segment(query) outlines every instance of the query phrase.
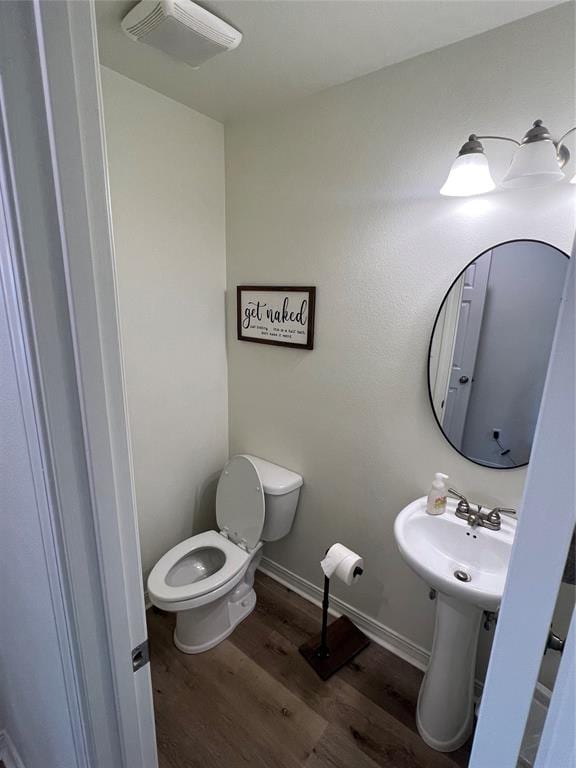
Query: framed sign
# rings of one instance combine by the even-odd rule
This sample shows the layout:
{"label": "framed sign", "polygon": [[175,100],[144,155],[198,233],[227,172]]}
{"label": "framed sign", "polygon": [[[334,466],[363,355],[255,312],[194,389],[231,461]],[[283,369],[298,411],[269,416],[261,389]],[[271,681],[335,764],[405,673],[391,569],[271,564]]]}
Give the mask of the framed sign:
{"label": "framed sign", "polygon": [[312,350],[314,335],[315,287],[237,286],[237,332],[238,340]]}

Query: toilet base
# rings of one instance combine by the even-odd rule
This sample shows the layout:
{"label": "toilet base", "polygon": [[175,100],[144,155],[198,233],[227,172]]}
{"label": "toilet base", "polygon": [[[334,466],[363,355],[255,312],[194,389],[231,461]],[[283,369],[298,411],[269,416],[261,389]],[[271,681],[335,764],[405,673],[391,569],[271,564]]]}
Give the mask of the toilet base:
{"label": "toilet base", "polygon": [[159,605],[159,607],[176,612],[176,625],[173,637],[175,645],[181,652],[189,654],[198,654],[213,648],[230,635],[237,625],[254,610],[256,603],[256,594],[253,588],[255,573],[262,556],[261,544],[251,554],[245,566],[230,580],[196,599],[182,600],[175,604]]}
{"label": "toilet base", "polygon": [[214,601],[198,607],[178,612],[176,619],[176,627],[174,631],[174,645],[183,653],[202,653],[213,648],[227,638],[244,618],[250,615],[256,606],[256,593],[253,587],[255,571],[261,557],[259,553],[251,562],[243,579],[236,588]]}
{"label": "toilet base", "polygon": [[227,604],[228,621],[225,622],[226,626],[214,637],[198,642],[194,642],[198,635],[198,626],[195,626],[192,632],[187,631],[190,621],[197,622],[199,617],[192,615],[196,611],[182,611],[178,615],[174,632],[174,645],[183,653],[202,653],[216,647],[220,643],[227,638],[246,617],[250,615],[256,606],[256,592],[252,589],[241,601]]}

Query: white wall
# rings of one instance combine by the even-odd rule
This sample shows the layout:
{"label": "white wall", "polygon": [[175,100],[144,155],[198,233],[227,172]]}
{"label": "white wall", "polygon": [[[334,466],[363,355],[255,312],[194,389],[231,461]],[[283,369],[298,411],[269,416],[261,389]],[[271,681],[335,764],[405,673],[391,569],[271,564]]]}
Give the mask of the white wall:
{"label": "white wall", "polygon": [[[310,97],[293,108],[232,124],[226,127],[230,450],[255,453],[303,473],[305,483],[293,531],[285,540],[266,546],[266,556],[318,585],[321,581],[318,562],[328,544],[339,540],[365,555],[366,571],[361,583],[350,589],[335,584],[335,594],[423,647],[430,649],[434,610],[425,586],[402,561],[393,539],[393,519],[407,502],[427,492],[434,472],[447,471],[453,484],[474,499],[513,505],[519,502],[525,475],[524,470],[499,471],[481,468],[460,457],[444,439],[433,419],[426,387],[427,348],[435,314],[451,281],[474,256],[500,241],[521,237],[543,239],[569,252],[574,228],[574,188],[564,184],[544,190],[509,191],[469,200],[443,198],[437,193],[459,148],[470,132],[500,132],[519,137],[540,116],[558,136],[574,123],[574,6],[564,6],[399,64]],[[234,286],[244,283],[317,285],[316,343],[313,352],[281,349],[236,341]],[[486,144],[497,179],[503,175],[511,154],[508,144]]]}
{"label": "white wall", "polygon": [[223,125],[118,74],[103,67],[102,74],[121,326],[144,574],[170,548],[195,532],[212,526],[210,490],[205,488],[207,480],[219,471],[227,457],[227,371],[225,337],[225,210]]}

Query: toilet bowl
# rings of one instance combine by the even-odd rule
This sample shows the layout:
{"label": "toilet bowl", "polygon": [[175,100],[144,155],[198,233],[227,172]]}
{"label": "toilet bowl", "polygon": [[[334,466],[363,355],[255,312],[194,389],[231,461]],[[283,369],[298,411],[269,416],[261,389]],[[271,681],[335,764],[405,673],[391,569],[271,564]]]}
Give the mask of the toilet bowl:
{"label": "toilet bowl", "polygon": [[229,460],[221,473],[216,494],[216,516],[219,529],[198,534],[178,544],[163,556],[153,568],[148,578],[148,592],[152,604],[163,610],[177,613],[174,641],[178,649],[186,653],[198,653],[208,650],[223,641],[256,606],[256,596],[253,586],[255,572],[262,555],[262,542],[280,539],[291,530],[303,478],[294,472],[254,456],[238,455]]}

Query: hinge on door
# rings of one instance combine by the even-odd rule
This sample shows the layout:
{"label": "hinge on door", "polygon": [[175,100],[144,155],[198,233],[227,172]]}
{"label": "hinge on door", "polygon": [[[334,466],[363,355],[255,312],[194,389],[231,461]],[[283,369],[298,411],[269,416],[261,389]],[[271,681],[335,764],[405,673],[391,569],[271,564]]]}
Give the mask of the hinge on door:
{"label": "hinge on door", "polygon": [[136,672],[149,662],[149,641],[147,639],[133,649],[131,654],[133,671]]}

